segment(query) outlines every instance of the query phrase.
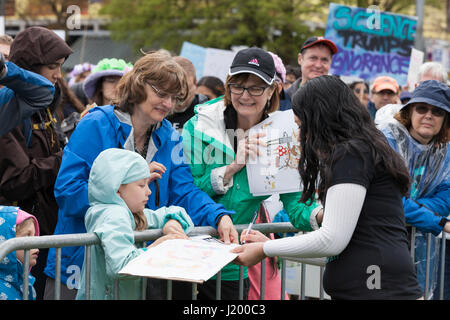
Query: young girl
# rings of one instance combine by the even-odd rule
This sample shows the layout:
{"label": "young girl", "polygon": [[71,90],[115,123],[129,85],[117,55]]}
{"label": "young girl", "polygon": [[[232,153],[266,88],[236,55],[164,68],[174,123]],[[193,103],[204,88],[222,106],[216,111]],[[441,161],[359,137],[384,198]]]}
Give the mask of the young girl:
{"label": "young girl", "polygon": [[[9,253],[0,263],[0,300],[23,300],[23,285],[24,281],[23,276],[24,271],[23,267],[24,261],[24,250],[19,250]],[[0,242],[16,237],[35,236],[39,236],[39,227],[37,219],[26,212],[21,210],[17,207],[9,206],[0,206]],[[31,249],[29,252],[29,265],[30,269],[36,265],[39,249]],[[33,276],[29,275],[29,294],[28,299],[32,300],[36,299],[36,293],[33,287],[35,280]]]}
{"label": "young girl", "polygon": [[[89,177],[88,192],[90,207],[86,213],[85,222],[87,233],[95,233],[101,241],[100,245],[91,246],[90,299],[114,299],[114,281],[119,278],[118,299],[141,299],[142,279],[128,276],[119,276],[118,272],[130,261],[145,251],[147,248],[138,248],[134,241],[134,231],[155,228],[162,228],[165,235],[154,242],[149,246],[154,246],[167,239],[182,238],[187,238],[186,233],[193,227],[193,223],[183,208],[174,206],[161,208],[155,211],[144,208],[151,193],[148,187],[150,173],[148,164],[144,158],[137,153],[121,149],[112,148],[101,152],[94,162]],[[77,294],[77,299],[86,299],[85,266],[84,262],[81,277],[81,287]]]}

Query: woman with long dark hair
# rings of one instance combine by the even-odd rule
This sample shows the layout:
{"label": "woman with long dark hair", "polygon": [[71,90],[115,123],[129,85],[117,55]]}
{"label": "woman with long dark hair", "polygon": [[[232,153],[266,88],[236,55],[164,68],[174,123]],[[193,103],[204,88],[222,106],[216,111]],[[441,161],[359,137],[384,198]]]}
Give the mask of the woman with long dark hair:
{"label": "woman with long dark hair", "polygon": [[419,299],[422,295],[409,253],[402,198],[409,188],[409,175],[403,161],[389,146],[382,133],[376,129],[367,110],[362,108],[358,100],[345,83],[333,76],[323,76],[310,80],[297,91],[293,98],[293,109],[300,132],[301,155],[299,169],[304,188],[300,202],[305,203],[315,199],[317,190],[319,199],[324,205],[323,221],[320,229],[300,236],[274,240],[269,240],[254,230],[245,238],[246,244],[236,249],[240,254],[236,263],[251,265],[267,256],[286,256],[290,258],[314,258],[327,257],[324,278],[324,290],[334,299]]}

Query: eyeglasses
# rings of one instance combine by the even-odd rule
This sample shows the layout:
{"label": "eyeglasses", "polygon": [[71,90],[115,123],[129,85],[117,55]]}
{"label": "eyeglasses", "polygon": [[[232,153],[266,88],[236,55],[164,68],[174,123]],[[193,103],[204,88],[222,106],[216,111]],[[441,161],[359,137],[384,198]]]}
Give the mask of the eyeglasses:
{"label": "eyeglasses", "polygon": [[442,117],[444,116],[446,111],[442,109],[437,107],[431,106],[422,105],[420,104],[421,105],[416,105],[414,108],[417,113],[422,115],[428,113],[428,112],[431,108],[431,111],[432,115],[438,117]]}
{"label": "eyeglasses", "polygon": [[157,96],[161,99],[166,99],[170,98],[170,100],[174,103],[180,103],[184,100],[181,97],[173,95],[169,95],[169,94],[162,91],[158,89],[153,85],[151,83],[147,83],[155,92]]}
{"label": "eyeglasses", "polygon": [[[354,91],[356,94],[360,94],[361,91],[360,88],[355,88]],[[369,94],[369,91],[366,89],[363,90],[364,94]]]}
{"label": "eyeglasses", "polygon": [[237,84],[230,83],[229,86],[231,93],[238,95],[242,95],[244,92],[244,90],[248,90],[246,91],[252,96],[261,96],[264,92],[267,87],[268,89],[268,86],[262,87],[263,86],[258,86],[244,87]]}

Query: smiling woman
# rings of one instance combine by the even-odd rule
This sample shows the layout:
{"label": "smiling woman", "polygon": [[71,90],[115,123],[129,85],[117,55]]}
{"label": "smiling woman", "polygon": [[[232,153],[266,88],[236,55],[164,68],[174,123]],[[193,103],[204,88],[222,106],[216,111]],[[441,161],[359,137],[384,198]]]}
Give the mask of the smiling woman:
{"label": "smiling woman", "polygon": [[[188,91],[185,71],[178,65],[170,55],[158,52],[151,52],[138,59],[131,70],[123,75],[117,87],[117,98],[112,105],[107,105],[90,109],[75,129],[64,152],[64,157],[55,184],[55,195],[58,201],[59,213],[55,234],[86,233],[84,221],[86,211],[89,207],[88,180],[95,159],[102,151],[112,148],[120,148],[135,152],[147,162],[150,173],[150,180],[142,190],[143,202],[147,197],[146,208],[155,210],[161,207],[174,205],[184,208],[196,226],[209,226],[217,228],[219,234],[225,242],[237,242],[237,234],[230,217],[233,212],[216,203],[194,185],[189,167],[182,161],[176,161],[184,158],[180,136],[165,117],[174,107],[176,99],[186,99]],[[62,249],[62,285],[69,289],[66,285],[74,266],[81,269],[83,263],[84,247],[70,247]],[[51,278],[55,279],[56,250],[51,249],[45,273]],[[160,286],[150,294],[157,299],[162,299],[165,295],[159,295]],[[77,290],[70,290],[72,298]],[[127,190],[122,189],[121,193],[125,194]],[[139,201],[138,206],[144,205]],[[112,170],[106,174],[113,174]]]}

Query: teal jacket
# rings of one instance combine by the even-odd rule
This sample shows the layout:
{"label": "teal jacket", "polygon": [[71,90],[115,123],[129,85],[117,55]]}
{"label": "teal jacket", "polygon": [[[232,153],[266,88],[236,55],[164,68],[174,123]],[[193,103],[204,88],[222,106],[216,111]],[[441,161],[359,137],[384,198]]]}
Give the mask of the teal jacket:
{"label": "teal jacket", "polygon": [[[114,299],[115,287],[115,280],[118,279],[118,299],[141,299],[142,278],[127,276],[119,276],[118,272],[129,262],[144,252],[146,248],[138,248],[134,241],[135,222],[132,214],[125,203],[116,192],[121,185],[149,177],[150,173],[147,162],[137,153],[121,149],[112,148],[104,151],[98,156],[94,162],[89,176],[88,191],[90,206],[85,217],[86,232],[96,234],[101,241],[100,245],[91,246],[90,299],[101,300],[109,300]],[[170,207],[163,207],[157,210],[144,209],[144,213],[147,219],[149,229],[161,229],[167,220],[176,218],[181,224],[185,232],[189,232],[193,225],[192,221],[183,208],[172,206]],[[86,288],[85,269],[86,263],[83,263],[81,278],[81,285],[77,295],[77,299],[86,299]]]}

